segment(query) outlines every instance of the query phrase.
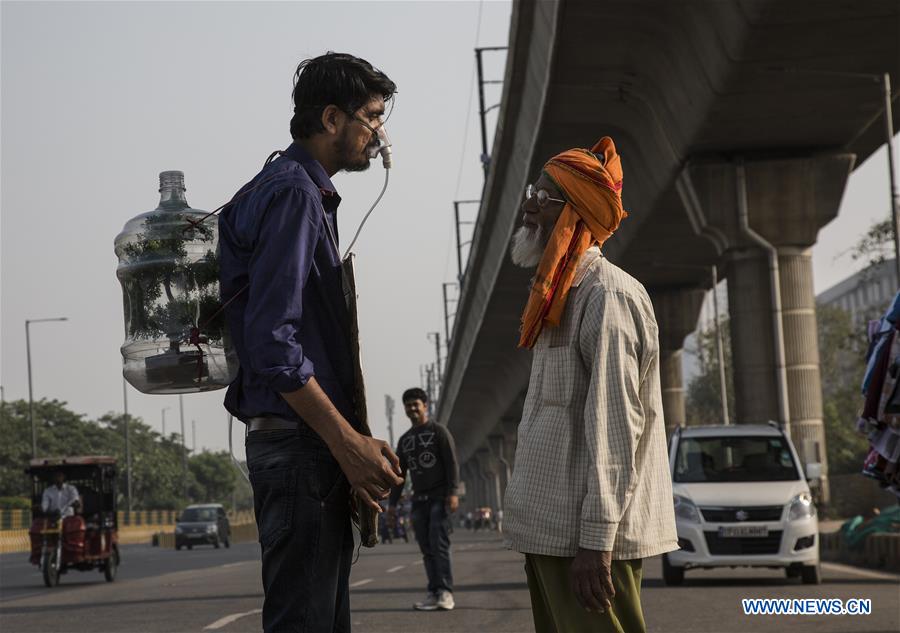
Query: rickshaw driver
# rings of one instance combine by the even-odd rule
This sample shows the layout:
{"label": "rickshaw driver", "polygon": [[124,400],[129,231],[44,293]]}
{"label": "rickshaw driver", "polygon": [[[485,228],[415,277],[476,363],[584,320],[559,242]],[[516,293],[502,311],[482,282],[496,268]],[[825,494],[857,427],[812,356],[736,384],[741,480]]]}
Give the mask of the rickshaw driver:
{"label": "rickshaw driver", "polygon": [[74,515],[74,506],[79,500],[79,493],[76,487],[65,482],[65,473],[57,470],[54,474],[54,484],[43,491],[41,507],[44,514],[52,513],[59,513],[62,518]]}

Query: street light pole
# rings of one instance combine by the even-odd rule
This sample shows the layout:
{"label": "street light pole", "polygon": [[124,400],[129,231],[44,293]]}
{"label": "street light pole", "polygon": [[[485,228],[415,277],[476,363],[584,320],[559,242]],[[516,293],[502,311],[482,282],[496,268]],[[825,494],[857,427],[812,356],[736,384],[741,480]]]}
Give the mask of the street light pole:
{"label": "street light pole", "polygon": [[185,441],[185,424],[184,419],[183,396],[179,393],[180,424],[181,430],[182,458],[183,474],[183,496],[186,501],[188,497],[187,465],[187,457]]}
{"label": "street light pole", "polygon": [[730,419],[728,406],[723,344],[720,327],[717,288],[718,284],[717,269],[715,264],[711,266],[713,299],[717,353],[720,384],[720,391],[723,421],[724,425],[730,425]]}
{"label": "street light pole", "polygon": [[887,144],[890,190],[891,215],[893,232],[895,263],[896,285],[900,286],[900,209],[898,209],[898,197],[895,176],[893,153],[892,105],[890,79],[890,73],[884,73],[882,82],[885,104],[885,121]]}
{"label": "street light pole", "polygon": [[448,299],[447,290],[448,286],[454,285],[453,282],[444,282],[442,285],[443,299],[445,334],[445,343],[449,352],[450,336],[449,322]]}
{"label": "street light pole", "polygon": [[36,427],[33,415],[33,396],[32,373],[32,367],[30,349],[30,323],[46,322],[67,321],[67,317],[52,318],[25,320],[26,338],[27,368],[29,400],[29,418],[32,434],[32,457],[37,458],[37,438]]}
{"label": "street light pole", "polygon": [[162,436],[165,440],[166,432],[166,411],[171,409],[171,407],[165,407],[161,409],[162,425]]}
{"label": "street light pole", "polygon": [[132,460],[130,442],[130,426],[128,413],[127,382],[123,375],[123,394],[124,416],[125,447],[126,451],[126,484],[127,506],[129,516],[132,511]]}

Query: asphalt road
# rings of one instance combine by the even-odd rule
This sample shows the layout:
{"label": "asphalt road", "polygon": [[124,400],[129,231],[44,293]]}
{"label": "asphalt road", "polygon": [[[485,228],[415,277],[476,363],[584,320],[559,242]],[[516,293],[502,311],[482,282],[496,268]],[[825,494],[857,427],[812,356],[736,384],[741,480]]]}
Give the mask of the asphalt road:
{"label": "asphalt road", "polygon": [[[178,552],[141,546],[123,547],[123,559],[116,582],[107,584],[98,572],[69,572],[56,589],[45,589],[38,571],[27,564],[24,554],[0,556],[0,629],[3,633],[86,632],[142,632],[259,631],[261,599],[257,545],[240,543],[229,549],[200,548]],[[649,631],[726,633],[737,632],[815,631],[819,633],[900,631],[900,587],[897,576],[825,564],[823,585],[807,587],[785,579],[781,572],[765,570],[692,571],[683,587],[670,588],[663,586],[659,559],[647,561],[642,597]],[[354,629],[359,632],[528,632],[533,630],[521,556],[505,550],[495,534],[458,532],[453,536],[456,611],[423,613],[412,611],[411,604],[424,596],[424,571],[415,545],[400,542],[363,551],[350,579]],[[871,616],[744,616],[739,601],[751,597],[780,598],[870,598],[874,607]]]}

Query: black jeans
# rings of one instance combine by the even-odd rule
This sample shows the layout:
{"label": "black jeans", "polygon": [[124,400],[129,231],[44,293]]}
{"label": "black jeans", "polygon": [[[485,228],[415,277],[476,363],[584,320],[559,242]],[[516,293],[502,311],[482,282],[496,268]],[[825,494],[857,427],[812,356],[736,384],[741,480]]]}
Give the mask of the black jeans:
{"label": "black jeans", "polygon": [[423,556],[424,564],[428,580],[428,592],[437,594],[441,590],[451,592],[453,583],[451,565],[449,531],[450,523],[444,497],[413,501],[411,516],[416,538]]}
{"label": "black jeans", "polygon": [[349,579],[353,548],[353,540],[349,507],[350,487],[338,464],[320,437],[307,427],[300,430],[257,431],[249,434],[246,441],[246,451],[254,497],[254,505],[262,554],[262,577],[265,596],[263,607],[263,628],[266,633],[332,631],[340,633],[350,632]]}

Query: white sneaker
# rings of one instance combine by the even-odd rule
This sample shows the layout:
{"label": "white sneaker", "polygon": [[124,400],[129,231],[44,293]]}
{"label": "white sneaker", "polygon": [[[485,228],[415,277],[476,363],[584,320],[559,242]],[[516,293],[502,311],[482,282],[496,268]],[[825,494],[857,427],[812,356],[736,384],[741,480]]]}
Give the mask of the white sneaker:
{"label": "white sneaker", "polygon": [[432,593],[428,593],[423,601],[418,602],[414,604],[414,609],[418,610],[427,611],[432,611],[438,609],[438,596]]}
{"label": "white sneaker", "polygon": [[436,608],[442,610],[450,610],[454,609],[455,605],[454,599],[452,593],[448,591],[441,591],[437,598]]}

